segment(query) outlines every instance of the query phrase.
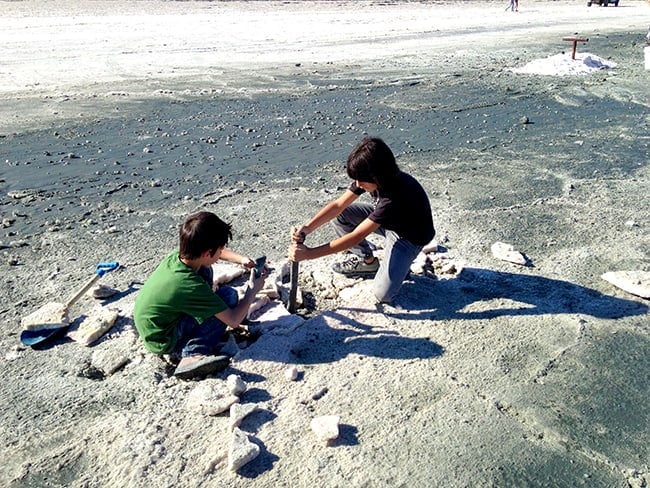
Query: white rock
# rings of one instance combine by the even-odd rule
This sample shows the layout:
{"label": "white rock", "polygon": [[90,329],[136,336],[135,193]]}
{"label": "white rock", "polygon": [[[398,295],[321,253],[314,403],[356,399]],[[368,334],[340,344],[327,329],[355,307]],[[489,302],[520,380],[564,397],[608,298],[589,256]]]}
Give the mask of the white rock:
{"label": "white rock", "polygon": [[521,252],[517,250],[510,244],[505,243],[501,242],[496,242],[491,246],[491,250],[494,257],[498,259],[516,264],[522,265],[526,265],[526,259]]}
{"label": "white rock", "polygon": [[233,430],[240,425],[244,418],[254,412],[258,410],[257,404],[251,403],[244,404],[234,403],[230,408],[230,429]]}
{"label": "white rock", "polygon": [[311,420],[310,427],[315,434],[319,441],[327,443],[339,437],[339,431],[340,417],[335,415],[330,415],[328,416],[320,416]]}
{"label": "white rock", "polygon": [[412,263],[410,267],[411,272],[418,274],[424,274],[424,269],[429,259],[427,255],[423,252],[420,252],[416,257]]}
{"label": "white rock", "polygon": [[250,320],[254,320],[261,312],[270,302],[270,298],[266,295],[257,295],[254,299],[250,306],[246,317]]}
{"label": "white rock", "polygon": [[66,335],[75,341],[83,345],[88,346],[95,342],[115,324],[119,311],[115,309],[101,306],[93,309],[82,321],[77,328],[69,331]]}
{"label": "white rock", "polygon": [[275,301],[266,306],[261,315],[256,318],[259,322],[254,329],[258,332],[265,334],[273,331],[274,334],[290,334],[305,322],[303,318],[296,314],[290,314],[282,303]]}
{"label": "white rock", "polygon": [[223,381],[216,379],[206,379],[202,381],[188,394],[187,405],[188,410],[197,411],[203,414],[212,416],[217,415],[229,409],[235,403],[239,401],[238,397],[230,393],[227,386]]}
{"label": "white rock", "polygon": [[44,305],[37,310],[26,316],[21,319],[21,326],[27,330],[39,330],[49,328],[63,327],[68,325],[69,323],[68,309],[63,303],[52,302]]}
{"label": "white rock", "polygon": [[107,348],[94,351],[91,357],[91,365],[108,375],[111,375],[120,369],[129,362],[130,358],[124,351],[121,351],[114,348]]}
{"label": "white rock", "polygon": [[436,238],[434,238],[434,239],[424,246],[421,252],[425,254],[438,252],[437,251],[439,246],[438,242]]}
{"label": "white rock", "polygon": [[298,375],[298,370],[296,366],[289,366],[285,371],[285,378],[290,381],[294,381],[297,379]]}
{"label": "white rock", "polygon": [[617,287],[627,292],[643,298],[650,298],[650,272],[646,271],[619,271],[605,273],[600,277]]}
{"label": "white rock", "polygon": [[213,284],[220,285],[231,282],[235,279],[240,277],[248,271],[246,269],[240,266],[235,265],[223,264],[220,263],[212,265],[213,277]]}
{"label": "white rock", "polygon": [[240,376],[232,374],[227,377],[226,382],[228,390],[232,395],[239,395],[246,391],[247,387],[246,383],[242,380]]}
{"label": "white rock", "polygon": [[228,457],[228,468],[232,471],[236,471],[257,457],[260,452],[259,446],[251,442],[246,434],[238,428],[234,428],[233,433],[233,437],[229,448]]}

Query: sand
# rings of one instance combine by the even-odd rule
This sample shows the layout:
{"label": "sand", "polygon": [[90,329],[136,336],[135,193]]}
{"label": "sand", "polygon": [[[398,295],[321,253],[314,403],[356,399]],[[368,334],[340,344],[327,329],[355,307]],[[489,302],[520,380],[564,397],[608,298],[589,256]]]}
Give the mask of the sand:
{"label": "sand", "polygon": [[[504,12],[506,2],[39,2],[0,2],[0,196],[2,219],[0,274],[0,361],[2,486],[256,486],[644,486],[650,483],[648,301],[613,287],[600,276],[609,271],[649,270],[648,208],[649,96],[644,58],[650,9],[646,2],[623,0],[618,7],[587,7],[585,2],[520,2],[520,12]],[[376,308],[365,281],[340,292],[328,269],[334,257],[301,264],[301,286],[307,296],[300,323],[266,332],[213,381],[238,373],[248,386],[239,401],[259,406],[239,426],[261,453],[235,474],[227,469],[231,433],[227,412],[211,417],[189,409],[186,402],[199,382],[178,382],[163,361],[145,352],[134,332],[130,311],[139,286],[176,243],[177,227],[185,214],[202,207],[214,211],[234,224],[233,248],[252,257],[264,254],[279,265],[286,256],[289,226],[302,222],[349,184],[342,167],[353,144],[366,133],[382,136],[395,151],[400,166],[420,180],[430,196],[442,259],[464,267],[458,276],[411,275],[395,307]],[[37,350],[20,346],[20,319],[48,301],[63,301],[91,276],[97,262],[116,260],[124,266],[101,280],[120,292],[109,300],[81,299],[70,312],[78,323],[98,304],[120,309],[117,324],[90,348],[62,338]],[[571,49],[563,36],[589,37],[577,50],[614,64],[613,68],[564,76],[512,71]],[[325,446],[309,428],[313,417],[340,416],[339,438]],[[489,248],[499,240],[524,252],[528,267],[496,260]],[[334,234],[327,227],[310,236],[308,244],[324,242]],[[285,379],[289,365],[300,371],[296,382]]]}

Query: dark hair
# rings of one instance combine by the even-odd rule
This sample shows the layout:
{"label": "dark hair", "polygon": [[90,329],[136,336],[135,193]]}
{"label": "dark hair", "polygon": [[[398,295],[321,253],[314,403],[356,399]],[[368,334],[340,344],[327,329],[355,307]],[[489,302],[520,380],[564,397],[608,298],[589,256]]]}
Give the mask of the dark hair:
{"label": "dark hair", "polygon": [[199,257],[206,251],[210,251],[211,256],[215,253],[218,248],[225,247],[232,236],[231,225],[223,221],[213,213],[205,211],[201,211],[186,217],[180,229],[179,236],[179,249],[180,257],[187,259],[195,259]]}
{"label": "dark hair", "polygon": [[376,184],[381,188],[389,187],[393,179],[398,175],[400,171],[396,163],[393,153],[382,139],[374,137],[364,137],[355,147],[347,158],[347,174],[352,179]]}

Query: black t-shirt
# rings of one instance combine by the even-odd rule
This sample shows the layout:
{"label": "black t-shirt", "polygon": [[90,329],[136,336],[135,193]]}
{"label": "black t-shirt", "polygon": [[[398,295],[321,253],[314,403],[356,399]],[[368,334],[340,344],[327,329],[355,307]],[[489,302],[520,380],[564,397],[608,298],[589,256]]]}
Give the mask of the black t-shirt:
{"label": "black t-shirt", "polygon": [[[427,245],[433,238],[435,233],[429,200],[423,188],[413,177],[401,171],[387,189],[382,188],[372,193],[375,200],[375,208],[368,218],[382,227],[395,232],[402,238],[406,239],[419,246]],[[353,181],[348,189],[359,196],[366,192]]]}

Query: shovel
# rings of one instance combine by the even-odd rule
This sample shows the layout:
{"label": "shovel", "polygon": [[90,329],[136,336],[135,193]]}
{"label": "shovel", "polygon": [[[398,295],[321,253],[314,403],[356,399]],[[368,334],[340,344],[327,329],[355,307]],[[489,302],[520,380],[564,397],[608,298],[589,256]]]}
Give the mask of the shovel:
{"label": "shovel", "polygon": [[48,339],[67,328],[70,324],[68,313],[71,306],[75,303],[105,274],[119,267],[119,263],[115,262],[107,262],[96,265],[95,276],[83,285],[66,303],[52,302],[46,304],[27,316],[23,317],[21,321],[21,325],[24,329],[21,335],[21,342],[26,345],[32,346]]}

